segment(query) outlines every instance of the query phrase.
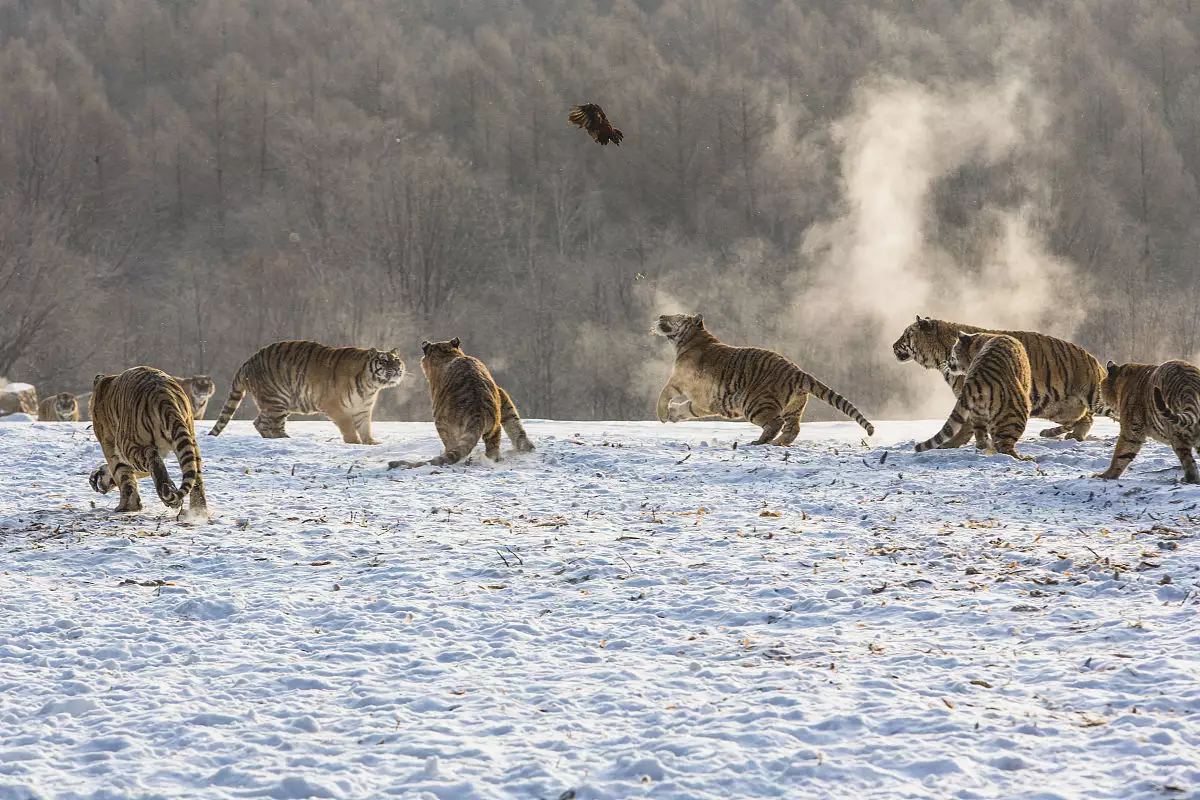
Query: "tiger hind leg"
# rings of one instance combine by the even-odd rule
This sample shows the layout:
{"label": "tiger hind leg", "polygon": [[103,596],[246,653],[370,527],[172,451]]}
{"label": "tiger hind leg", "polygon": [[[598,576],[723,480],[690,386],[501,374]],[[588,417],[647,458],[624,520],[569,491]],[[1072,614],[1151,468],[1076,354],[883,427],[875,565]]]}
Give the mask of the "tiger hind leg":
{"label": "tiger hind leg", "polygon": [[1072,420],[1069,416],[1056,419],[1062,423],[1054,427],[1041,430],[1039,436],[1047,438],[1056,438],[1063,437],[1081,442],[1085,440],[1093,424],[1094,419],[1091,410],[1083,407],[1081,403],[1077,409],[1080,415]]}
{"label": "tiger hind leg", "polygon": [[1200,484],[1200,473],[1193,455],[1191,442],[1183,437],[1175,437],[1172,446],[1175,453],[1179,459],[1184,472],[1183,482],[1190,484]]}
{"label": "tiger hind leg", "polygon": [[495,429],[487,433],[482,437],[485,447],[485,454],[488,459],[492,461],[500,461],[500,446],[502,429],[498,424]]}
{"label": "tiger hind leg", "polygon": [[89,483],[93,491],[102,494],[106,494],[116,485],[106,462],[89,474]]}
{"label": "tiger hind leg", "polygon": [[761,435],[750,445],[764,445],[771,442],[779,433],[783,427],[784,421],[778,408],[770,408],[755,412],[750,418],[750,422],[762,428]]}
{"label": "tiger hind leg", "polygon": [[145,460],[149,463],[151,476],[153,480],[156,492],[164,504],[171,508],[181,508],[184,500],[184,495],[176,486],[171,478],[163,460],[157,452],[150,452]]}
{"label": "tiger hind leg", "polygon": [[260,406],[260,411],[253,424],[255,428],[263,438],[290,438],[286,432],[285,425],[288,415],[287,409]]}
{"label": "tiger hind leg", "polygon": [[208,521],[209,517],[206,498],[206,494],[201,474],[197,474],[188,499],[188,505],[186,509],[181,507],[177,519],[184,522]]}
{"label": "tiger hind leg", "polygon": [[1033,457],[1019,454],[1015,448],[1016,443],[1024,432],[1027,420],[1021,417],[1013,416],[995,422],[991,430],[991,435],[994,440],[996,451],[1000,453],[1022,461],[1033,461]]}
{"label": "tiger hind leg", "polygon": [[777,436],[771,443],[778,446],[790,446],[796,439],[799,433],[801,420],[808,400],[807,393],[800,402],[784,412],[783,417],[783,424]]}
{"label": "tiger hind leg", "polygon": [[120,512],[133,512],[142,510],[141,498],[137,487],[134,470],[128,463],[119,462],[110,469],[113,480],[120,490],[120,500],[115,511]]}
{"label": "tiger hind leg", "polygon": [[518,412],[509,395],[503,388],[499,388],[501,415],[501,426],[518,452],[530,452],[534,450],[534,446],[529,440]]}

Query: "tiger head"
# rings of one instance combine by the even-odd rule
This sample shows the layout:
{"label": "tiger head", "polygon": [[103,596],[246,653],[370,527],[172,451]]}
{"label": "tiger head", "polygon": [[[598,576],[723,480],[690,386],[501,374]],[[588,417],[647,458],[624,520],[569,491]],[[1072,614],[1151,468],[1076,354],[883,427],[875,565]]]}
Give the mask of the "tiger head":
{"label": "tiger head", "polygon": [[78,404],[76,396],[71,393],[64,392],[54,395],[54,409],[57,415],[61,419],[71,419],[78,413]]}
{"label": "tiger head", "polygon": [[688,339],[696,332],[705,330],[703,314],[674,314],[672,315],[660,315],[656,324],[650,331],[655,335],[662,336],[675,343]]}
{"label": "tiger head", "polygon": [[1124,384],[1122,373],[1123,369],[1130,365],[1119,365],[1110,359],[1106,366],[1106,374],[1100,385],[1100,389],[1094,402],[1092,410],[1095,415],[1104,416],[1119,421],[1120,400]]}
{"label": "tiger head", "polygon": [[917,315],[916,321],[908,326],[893,345],[893,351],[897,360],[901,362],[912,360],[926,368],[942,370],[950,356],[959,331],[942,321]]}
{"label": "tiger head", "polygon": [[198,375],[190,378],[190,384],[189,393],[192,401],[195,408],[202,408],[215,392],[215,384],[211,377],[206,375]]}
{"label": "tiger head", "polygon": [[944,364],[946,374],[956,375],[965,373],[976,355],[981,344],[981,334],[959,332],[949,355]]}
{"label": "tiger head", "polygon": [[396,349],[381,351],[372,349],[370,359],[367,365],[367,370],[375,383],[381,386],[393,386],[399,383],[404,376],[406,369],[404,361],[400,358]]}
{"label": "tiger head", "polygon": [[422,341],[422,349],[423,353],[422,362],[423,369],[429,366],[438,366],[465,355],[461,348],[461,341],[457,336],[450,340],[441,342]]}

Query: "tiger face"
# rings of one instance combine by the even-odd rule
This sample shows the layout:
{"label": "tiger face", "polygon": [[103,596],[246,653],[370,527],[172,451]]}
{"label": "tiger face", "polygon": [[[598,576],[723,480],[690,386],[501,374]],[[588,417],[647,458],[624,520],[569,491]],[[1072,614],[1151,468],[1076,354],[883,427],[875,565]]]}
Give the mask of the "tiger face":
{"label": "tiger face", "polygon": [[695,332],[704,328],[703,314],[675,314],[673,315],[660,315],[657,323],[650,331],[655,335],[662,336],[673,342],[683,339]]}
{"label": "tiger face", "polygon": [[1109,417],[1114,420],[1119,421],[1121,371],[1122,367],[1109,359],[1106,368],[1106,374],[1100,386],[1100,391],[1093,406],[1093,413]]}
{"label": "tiger face", "polygon": [[959,332],[958,337],[945,362],[945,373],[954,375],[965,374],[974,358],[979,335]]}
{"label": "tiger face", "polygon": [[942,331],[936,321],[929,317],[916,316],[916,321],[907,327],[893,345],[893,352],[897,360],[902,363],[912,360],[925,367],[942,370],[945,365],[955,341],[953,331]]}
{"label": "tiger face", "polygon": [[208,376],[202,375],[200,376],[194,376],[191,380],[190,389],[191,397],[196,407],[201,407],[210,399],[215,392],[215,382]]}
{"label": "tiger face", "polygon": [[64,392],[54,396],[54,408],[56,413],[60,419],[73,419],[77,413],[78,409],[77,400],[74,394]]}
{"label": "tiger face", "polygon": [[368,368],[374,381],[384,387],[393,386],[399,383],[405,374],[405,363],[400,359],[396,348],[389,351],[376,351],[371,359]]}
{"label": "tiger face", "polygon": [[454,359],[465,355],[461,349],[461,341],[457,336],[448,341],[438,342],[422,341],[422,366],[443,364]]}

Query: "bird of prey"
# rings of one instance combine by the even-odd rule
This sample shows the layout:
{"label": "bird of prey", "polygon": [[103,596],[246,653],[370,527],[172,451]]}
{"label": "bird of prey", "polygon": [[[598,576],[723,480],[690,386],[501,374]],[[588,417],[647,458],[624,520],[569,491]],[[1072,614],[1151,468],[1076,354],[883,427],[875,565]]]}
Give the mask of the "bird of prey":
{"label": "bird of prey", "polygon": [[603,110],[599,105],[591,103],[572,106],[568,119],[569,123],[576,125],[585,130],[599,145],[605,145],[610,141],[619,146],[623,138],[623,133],[609,122]]}

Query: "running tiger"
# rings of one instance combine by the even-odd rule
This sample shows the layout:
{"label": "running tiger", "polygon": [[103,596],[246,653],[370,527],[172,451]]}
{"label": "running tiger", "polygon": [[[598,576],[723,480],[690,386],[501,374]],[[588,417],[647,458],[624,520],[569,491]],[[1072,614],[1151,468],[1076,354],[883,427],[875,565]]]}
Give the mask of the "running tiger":
{"label": "running tiger", "polygon": [[946,362],[946,375],[962,377],[958,400],[945,425],[934,437],[916,445],[915,450],[921,452],[941,447],[967,429],[968,419],[972,424],[979,449],[988,449],[989,439],[994,442],[996,451],[1020,460],[1033,460],[1016,452],[1015,444],[1024,432],[1030,413],[1030,364],[1024,347],[1016,338],[1007,335],[983,333],[960,333]]}
{"label": "running tiger", "polygon": [[481,360],[465,354],[460,348],[460,339],[456,337],[448,341],[434,343],[423,341],[421,367],[428,381],[436,430],[444,445],[444,453],[426,462],[391,461],[388,468],[454,464],[468,457],[482,437],[487,458],[493,461],[500,459],[501,430],[506,433],[518,452],[528,452],[535,449],[527,436],[516,408],[507,392],[499,386]]}
{"label": "running tiger", "polygon": [[[158,496],[169,508],[180,508],[179,519],[192,521],[209,518],[201,470],[201,459],[195,436],[190,400],[177,381],[158,369],[136,366],[117,375],[98,375],[94,378],[90,407],[94,433],[102,448],[106,463],[92,472],[89,481],[93,489],[103,495],[116,485],[121,492],[117,512],[140,511],[142,506],[136,480],[147,475],[152,476]],[[178,488],[173,484],[163,459],[169,453],[175,454],[182,470],[182,483]],[[181,507],[189,496],[188,510]]]}
{"label": "running tiger", "polygon": [[1109,360],[1102,388],[1102,400],[1109,414],[1120,422],[1120,430],[1109,468],[1093,477],[1118,479],[1138,453],[1148,437],[1172,447],[1184,470],[1183,482],[1193,484],[1200,483],[1200,474],[1193,453],[1200,444],[1200,369],[1184,361],[1174,360],[1159,365],[1131,364],[1117,365]]}
{"label": "running tiger", "polygon": [[175,378],[187,394],[192,404],[194,418],[198,420],[203,418],[210,398],[215,394],[215,384],[211,377],[206,375],[197,375],[186,378]]}
{"label": "running tiger", "polygon": [[45,398],[40,404],[38,414],[38,421],[79,421],[79,406],[75,394],[64,392]]}
{"label": "running tiger", "polygon": [[[912,360],[926,368],[939,370],[957,397],[961,396],[963,377],[946,373],[944,366],[959,333],[990,333],[1007,335],[1019,341],[1025,348],[1031,371],[1030,416],[1048,419],[1059,425],[1039,432],[1043,437],[1057,437],[1066,434],[1067,438],[1083,441],[1093,424],[1093,413],[1099,402],[1100,384],[1104,377],[1104,369],[1096,358],[1078,345],[1036,332],[993,330],[918,316],[893,345],[894,356],[901,362]],[[975,426],[965,424],[957,435],[942,446],[948,448],[959,447],[968,441]]]}
{"label": "running tiger", "polygon": [[[745,419],[762,428],[762,433],[752,444],[790,445],[798,436],[801,418],[810,394],[814,395],[857,422],[871,436],[874,432],[874,426],[846,399],[778,353],[760,348],[731,346],[722,343],[706,329],[701,314],[661,315],[652,333],[665,337],[676,346],[676,359],[673,372],[659,396],[656,411],[661,423],[710,416],[719,416],[729,419]],[[680,395],[684,401],[672,403]]]}
{"label": "running tiger", "polygon": [[405,365],[396,352],[352,347],[331,347],[311,341],[282,341],[263,347],[243,364],[234,377],[231,393],[208,435],[219,435],[236,411],[247,391],[251,393],[259,412],[253,424],[263,438],[287,438],[285,424],[289,414],[326,414],[338,428],[346,443],[378,444],[371,434],[371,417],[380,390],[397,385],[405,374]]}

